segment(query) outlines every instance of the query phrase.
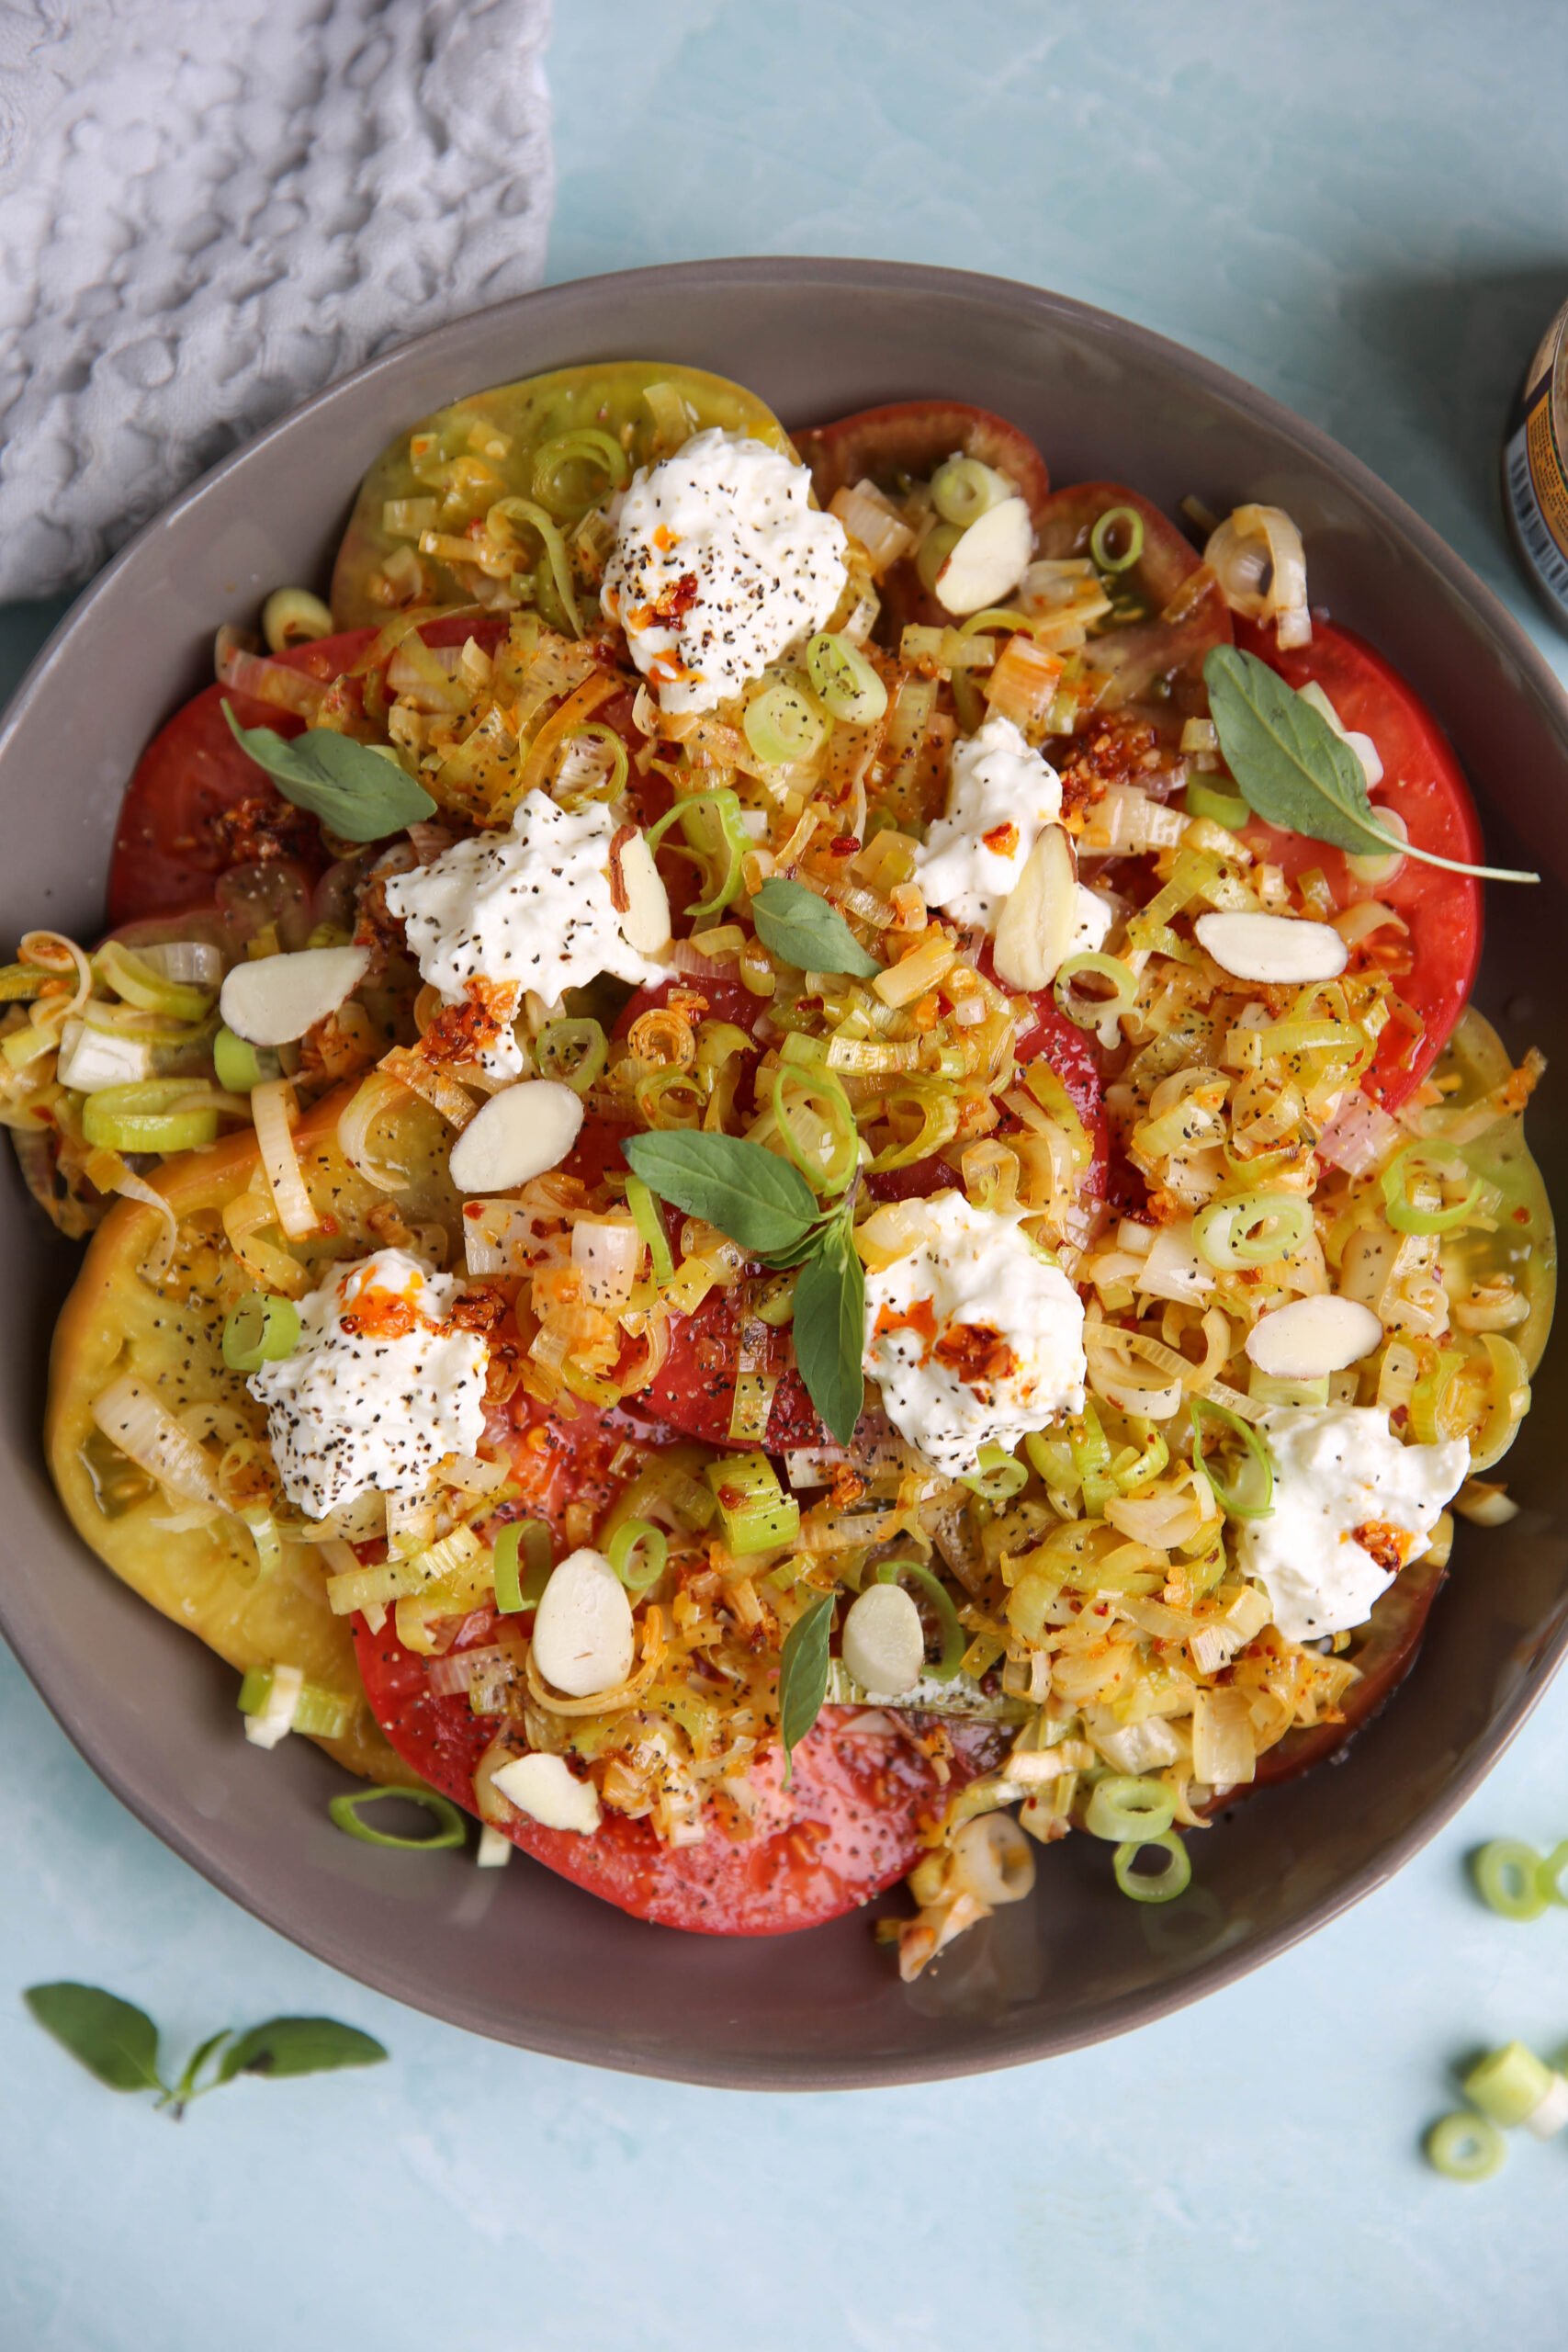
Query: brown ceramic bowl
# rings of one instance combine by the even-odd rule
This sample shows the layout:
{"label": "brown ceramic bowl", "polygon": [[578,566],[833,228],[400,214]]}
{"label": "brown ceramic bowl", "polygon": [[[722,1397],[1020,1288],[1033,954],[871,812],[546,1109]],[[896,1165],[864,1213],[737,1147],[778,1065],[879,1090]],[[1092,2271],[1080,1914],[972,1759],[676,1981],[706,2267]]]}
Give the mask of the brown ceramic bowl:
{"label": "brown ceramic bowl", "polygon": [[[70,1736],[130,1808],[216,1884],[313,1952],[384,1992],[493,2038],[604,2065],[723,2086],[821,2087],[934,2078],[1026,2061],[1125,2030],[1232,1980],[1327,1920],[1388,1877],[1471,1793],[1543,1690],[1568,1641],[1560,1426],[1568,1350],[1549,1357],[1510,1473],[1526,1510],[1505,1530],[1462,1535],[1416,1671],[1337,1766],[1251,1800],[1198,1842],[1194,1889],[1168,1910],[1124,1902],[1093,1841],[1077,1838],[1043,1857],[1036,1895],[966,1939],[916,1987],[904,1989],[862,1915],[800,1937],[725,1942],[636,1924],[522,1859],[493,1875],[459,1854],[410,1860],[339,1836],[324,1808],[341,1776],[303,1740],[265,1756],[237,1737],[231,1673],[112,1579],[64,1524],[42,1465],[39,1423],[48,1334],[73,1267],[6,1170],[0,1209],[0,1266],[14,1336],[0,1355],[6,1529],[0,1623]],[[113,817],[136,751],[176,702],[204,681],[216,622],[246,619],[278,582],[323,582],[360,471],[400,427],[470,390],[594,357],[661,356],[743,379],[797,426],[886,399],[940,393],[997,409],[1036,436],[1057,480],[1116,474],[1170,508],[1189,492],[1221,511],[1244,495],[1282,503],[1305,529],[1314,597],[1371,638],[1440,713],[1483,801],[1494,857],[1547,869],[1544,887],[1498,899],[1479,1001],[1516,1049],[1534,1038],[1561,1069],[1568,1061],[1568,992],[1551,984],[1568,924],[1568,707],[1548,669],[1495,599],[1404,504],[1345,452],[1238,379],[1148,333],[1053,294],[949,271],[860,263],[762,260],[651,270],[545,290],[423,337],[321,395],[229,460],[140,535],[78,605],[38,661],[0,731],[0,816],[7,845],[1,927],[9,936],[40,918],[85,936],[97,926]],[[1530,1118],[1550,1183],[1568,1160],[1561,1093],[1549,1082]]]}

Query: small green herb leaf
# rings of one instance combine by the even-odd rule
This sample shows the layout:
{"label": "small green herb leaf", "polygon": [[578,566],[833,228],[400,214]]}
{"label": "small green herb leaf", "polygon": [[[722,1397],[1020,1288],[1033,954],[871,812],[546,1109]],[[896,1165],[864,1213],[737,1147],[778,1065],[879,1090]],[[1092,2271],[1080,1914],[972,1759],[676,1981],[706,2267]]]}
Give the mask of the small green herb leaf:
{"label": "small green herb leaf", "polygon": [[782,1649],[779,1690],[780,1726],[785,1759],[784,1787],[789,1788],[793,1775],[793,1752],[816,1723],[825,1700],[829,1680],[829,1643],[835,1610],[835,1596],[825,1592],[811,1601],[787,1634]]}
{"label": "small green herb leaf", "polygon": [[852,1437],[863,1403],[864,1280],[863,1266],[845,1226],[837,1223],[826,1229],[802,1269],[795,1292],[792,1329],[798,1369],[818,1411],[836,1439],[846,1445]]}
{"label": "small green herb leaf", "polygon": [[158,2030],[144,2011],[99,1988],[66,1981],[28,1987],[23,1996],[33,2018],[104,2085],[117,2091],[164,2090],[158,2070]]}
{"label": "small green herb leaf", "polygon": [[718,1134],[665,1132],[637,1135],[625,1144],[626,1157],[635,1174],[655,1193],[688,1215],[704,1218],[749,1251],[776,1255],[804,1248],[818,1213],[818,1203],[807,1180],[794,1165],[756,1143]]}
{"label": "small green herb leaf", "polygon": [[872,978],[884,967],[859,944],[843,916],[804,884],[776,876],[764,882],[750,903],[757,935],[771,953],[796,968]]}
{"label": "small green herb leaf", "polygon": [[386,2048],[367,2033],[327,2018],[274,2018],[242,2034],[224,2053],[216,2079],[227,2083],[243,2073],[281,2077],[378,2064],[388,2059]]}
{"label": "small green herb leaf", "polygon": [[395,761],[371,747],[330,729],[310,729],[291,740],[268,728],[243,729],[226,700],[221,707],[239,746],[266,772],[286,799],[314,815],[335,834],[357,842],[378,841],[434,813],[436,803]]}
{"label": "small green herb leaf", "polygon": [[1464,865],[1402,841],[1381,823],[1371,803],[1364,770],[1355,751],[1315,708],[1261,660],[1236,648],[1213,647],[1204,661],[1204,677],[1223,757],[1251,811],[1269,823],[1361,856],[1382,847],[1447,871],[1497,880],[1537,882],[1539,875]]}

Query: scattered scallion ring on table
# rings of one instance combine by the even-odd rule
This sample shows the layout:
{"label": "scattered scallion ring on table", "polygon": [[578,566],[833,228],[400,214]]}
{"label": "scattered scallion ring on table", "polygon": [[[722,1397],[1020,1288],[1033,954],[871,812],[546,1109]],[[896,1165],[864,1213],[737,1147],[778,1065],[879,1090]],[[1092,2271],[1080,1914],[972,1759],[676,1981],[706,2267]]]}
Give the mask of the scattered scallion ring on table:
{"label": "scattered scallion ring on table", "polygon": [[1176,1804],[1168,1789],[1156,1780],[1128,1774],[1111,1774],[1096,1782],[1090,1792],[1085,1811],[1085,1827],[1094,1837],[1123,1846],[1160,1838],[1172,1828]]}
{"label": "scattered scallion ring on table", "polygon": [[810,639],[807,649],[807,672],[815,693],[831,717],[855,726],[870,725],[885,713],[888,699],[886,685],[866,655],[845,637],[832,632],[821,632]]}
{"label": "scattered scallion ring on table", "polygon": [[1540,1862],[1537,1872],[1537,1884],[1551,1903],[1568,1906],[1568,1894],[1564,1893],[1562,1881],[1564,1869],[1568,1867],[1568,1841],[1562,1841]]}
{"label": "scattered scallion ring on table", "polygon": [[668,1540],[663,1531],[646,1519],[635,1518],[624,1521],[605,1541],[604,1557],[628,1592],[636,1599],[650,1589],[663,1575],[668,1556]]}
{"label": "scattered scallion ring on table", "polygon": [[1516,2040],[1486,2054],[1464,2075],[1461,2086],[1466,2097],[1494,2124],[1507,2130],[1529,2124],[1558,2088],[1561,2079],[1527,2044]]}
{"label": "scattered scallion ring on table", "polygon": [[[1089,555],[1100,571],[1117,574],[1131,568],[1142,555],[1145,540],[1144,518],[1135,508],[1122,505],[1107,508],[1099,517],[1090,534]],[[1114,536],[1119,544],[1113,548],[1111,541]]]}
{"label": "scattered scallion ring on table", "polygon": [[936,1663],[928,1663],[924,1670],[929,1679],[949,1681],[958,1673],[968,1642],[953,1600],[938,1577],[922,1562],[910,1558],[882,1560],[872,1572],[877,1583],[911,1582],[925,1598],[938,1620],[942,1646]]}
{"label": "scattered scallion ring on table", "polygon": [[539,1521],[531,1519],[509,1522],[497,1535],[492,1551],[492,1567],[497,1610],[504,1615],[536,1607],[553,1567],[553,1546],[549,1530]]}
{"label": "scattered scallion ring on table", "polygon": [[1534,1848],[1517,1839],[1495,1839],[1480,1849],[1472,1858],[1472,1871],[1478,1893],[1492,1910],[1511,1920],[1524,1923],[1540,1917],[1548,1907],[1550,1897],[1541,1885],[1542,1858]]}
{"label": "scattered scallion ring on table", "polygon": [[[1234,1410],[1213,1399],[1196,1396],[1188,1401],[1193,1431],[1192,1459],[1228,1517],[1252,1520],[1270,1515],[1273,1506],[1273,1467],[1265,1445],[1256,1430]],[[1221,1474],[1210,1457],[1211,1433],[1221,1430],[1240,1442],[1246,1457],[1238,1478],[1233,1480]]]}
{"label": "scattered scallion ring on table", "polygon": [[[335,1826],[346,1835],[375,1847],[412,1851],[436,1851],[463,1846],[466,1835],[466,1818],[456,1804],[436,1792],[415,1786],[380,1786],[337,1794],[329,1801],[328,1812]],[[439,1825],[434,1835],[408,1837],[378,1830],[361,1818],[361,1810],[393,1798],[423,1808]]]}
{"label": "scattered scallion ring on table", "polygon": [[243,1374],[254,1373],[265,1363],[286,1360],[298,1345],[301,1326],[298,1309],[290,1300],[272,1293],[253,1290],[241,1299],[230,1314],[223,1327],[221,1348],[224,1363],[230,1369]]}
{"label": "scattered scallion ring on table", "polygon": [[[1111,1862],[1118,1888],[1132,1900],[1147,1904],[1164,1904],[1181,1894],[1191,1882],[1191,1863],[1183,1840],[1170,1830],[1157,1836],[1142,1831],[1117,1846]],[[1151,1871],[1137,1868],[1139,1856],[1156,1849],[1167,1858],[1159,1870]]]}
{"label": "scattered scallion ring on table", "polygon": [[1458,2110],[1442,2118],[1428,2130],[1422,2145],[1432,2167],[1446,2177],[1462,2183],[1481,2182],[1496,2175],[1506,2159],[1506,2146],[1502,2133],[1488,2118],[1470,2110]]}

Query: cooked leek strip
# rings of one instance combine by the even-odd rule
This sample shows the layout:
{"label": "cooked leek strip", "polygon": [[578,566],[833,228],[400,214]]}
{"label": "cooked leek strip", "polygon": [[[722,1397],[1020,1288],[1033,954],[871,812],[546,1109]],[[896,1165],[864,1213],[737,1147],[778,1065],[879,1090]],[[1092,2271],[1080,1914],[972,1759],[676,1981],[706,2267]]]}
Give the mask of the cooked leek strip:
{"label": "cooked leek strip", "polygon": [[975,1473],[960,1476],[959,1483],[985,1502],[999,1505],[1008,1502],[1022,1491],[1028,1481],[1028,1469],[999,1445],[992,1443],[981,1446],[979,1453],[979,1469]]}
{"label": "cooked leek strip", "polygon": [[563,521],[571,520],[589,508],[601,504],[611,492],[626,488],[630,473],[628,456],[612,434],[589,425],[564,432],[540,444],[534,455],[531,485],[535,499]]}
{"label": "cooked leek strip", "polygon": [[95,960],[96,973],[123,1001],[141,1010],[162,1014],[176,1021],[197,1024],[205,1020],[214,1002],[214,991],[169,979],[118,941],[110,938],[98,951]]}
{"label": "cooked leek strip", "polygon": [[214,1068],[220,1086],[235,1094],[248,1094],[257,1085],[276,1079],[281,1074],[277,1054],[267,1049],[259,1049],[224,1026],[220,1027],[213,1041]]}
{"label": "cooked leek strip", "polygon": [[263,1363],[285,1360],[298,1344],[301,1327],[298,1310],[289,1299],[261,1292],[251,1292],[233,1308],[223,1327],[221,1348],[224,1363],[231,1369],[247,1374],[257,1370]]}
{"label": "cooked leek strip", "polygon": [[1222,1272],[1297,1257],[1312,1238],[1314,1230],[1311,1205],[1298,1195],[1257,1192],[1211,1203],[1199,1212],[1192,1227],[1195,1247],[1208,1264]]}
{"label": "cooked leek strip", "polygon": [[[344,1833],[371,1846],[401,1850],[435,1851],[463,1846],[466,1835],[465,1816],[450,1800],[430,1789],[415,1786],[383,1786],[338,1794],[329,1801],[328,1812],[334,1826]],[[378,1831],[362,1819],[362,1811],[390,1798],[420,1806],[434,1817],[437,1826],[433,1835],[407,1837]]]}
{"label": "cooked leek strip", "polygon": [[931,499],[937,513],[944,522],[964,529],[1010,495],[1010,483],[998,470],[977,459],[956,455],[939,466],[931,480]]}
{"label": "cooked leek strip", "polygon": [[780,684],[767,688],[747,704],[742,722],[746,740],[756,758],[766,765],[788,765],[810,759],[823,742],[829,724],[826,715],[803,684]]}
{"label": "cooked leek strip", "polygon": [[589,1018],[570,1018],[547,1023],[535,1041],[535,1057],[540,1075],[566,1084],[580,1094],[586,1093],[604,1070],[608,1056],[608,1042],[601,1023]]}
{"label": "cooked leek strip", "polygon": [[210,1089],[182,1079],[147,1080],[102,1089],[84,1098],[82,1113],[82,1133],[90,1145],[122,1152],[150,1152],[172,1155],[209,1145],[217,1139],[220,1113]]}
{"label": "cooked leek strip", "polygon": [[755,845],[746,828],[739,798],[732,789],[726,787],[682,796],[665,815],[646,831],[648,848],[655,850],[673,823],[680,822],[688,846],[678,854],[690,859],[703,875],[707,895],[688,904],[684,911],[692,920],[706,920],[723,911],[741,890],[743,858]]}
{"label": "cooked leek strip", "polygon": [[563,806],[575,808],[593,801],[610,802],[620,797],[629,776],[629,763],[626,744],[613,728],[600,720],[588,720],[563,737],[554,781],[554,794]]}
{"label": "cooked leek strip", "polygon": [[1251,818],[1250,807],[1240,796],[1225,792],[1194,776],[1186,786],[1183,804],[1187,814],[1193,819],[1207,820],[1233,832],[1239,832]]}
{"label": "cooked leek strip", "polygon": [[[1459,1154],[1417,1143],[1405,1146],[1388,1165],[1380,1179],[1388,1222],[1399,1232],[1424,1235],[1448,1233],[1470,1222],[1486,1193],[1483,1179],[1472,1176]],[[1463,1199],[1437,1208],[1419,1205],[1411,1196],[1414,1185],[1440,1190],[1444,1180],[1454,1181],[1456,1166],[1461,1177],[1471,1178]]]}
{"label": "cooked leek strip", "polygon": [[[308,1736],[328,1739],[341,1738],[350,1727],[357,1702],[352,1697],[327,1689],[305,1679],[295,1698],[289,1729]],[[276,1668],[251,1668],[243,1677],[236,1704],[248,1717],[264,1713],[273,1694]]]}
{"label": "cooked leek strip", "polygon": [[[1131,1012],[1136,1005],[1139,986],[1135,975],[1122,959],[1100,953],[1083,953],[1067,957],[1059,968],[1052,989],[1058,1010],[1080,1028],[1105,1031],[1122,1015]],[[1098,978],[1109,984],[1110,995],[1095,996],[1081,989],[1077,984],[1085,978]]]}
{"label": "cooked leek strip", "polygon": [[[1227,1517],[1254,1520],[1272,1514],[1273,1466],[1262,1439],[1236,1412],[1209,1396],[1193,1396],[1188,1401],[1193,1433],[1192,1465],[1204,1476]],[[1218,1443],[1221,1431],[1240,1442],[1245,1457],[1239,1476],[1234,1480],[1222,1474],[1211,1458],[1210,1448]],[[1207,1433],[1205,1425],[1211,1425],[1213,1434]]]}
{"label": "cooked leek strip", "polygon": [[[509,554],[517,551],[516,527],[530,529],[538,537],[560,609],[573,638],[581,639],[584,634],[581,618],[575,598],[570,561],[562,536],[555,521],[536,503],[518,497],[506,497],[490,507],[485,518],[485,536],[492,547]],[[478,550],[471,544],[467,550],[468,560],[473,560]]]}
{"label": "cooked leek strip", "polygon": [[821,1196],[840,1194],[855,1172],[860,1158],[860,1136],[852,1106],[840,1081],[828,1070],[809,1071],[782,1060],[773,1078],[771,1094],[775,1128],[788,1156]]}
{"label": "cooked leek strip", "polygon": [[298,1112],[292,1086],[285,1080],[265,1081],[252,1089],[250,1103],[263,1168],[282,1233],[288,1239],[302,1239],[317,1231],[318,1219],[303,1178],[291,1132]]}
{"label": "cooked leek strip", "polygon": [[494,1542],[492,1559],[496,1607],[502,1614],[511,1614],[536,1607],[553,1567],[553,1544],[548,1527],[536,1519],[511,1522],[501,1530]]}
{"label": "cooked leek strip", "polygon": [[668,1540],[663,1532],[645,1519],[633,1518],[623,1521],[606,1540],[604,1555],[634,1599],[641,1597],[658,1583],[664,1572],[668,1556]]}
{"label": "cooked leek strip", "polygon": [[724,1538],[731,1553],[738,1557],[775,1549],[794,1541],[800,1532],[800,1514],[798,1499],[784,1491],[772,1463],[761,1452],[726,1457],[706,1466],[704,1476],[716,1498]]}
{"label": "cooked leek strip", "polygon": [[807,649],[807,672],[816,695],[832,718],[855,726],[869,726],[885,714],[888,700],[886,685],[866,655],[841,635],[823,631],[811,639]]}

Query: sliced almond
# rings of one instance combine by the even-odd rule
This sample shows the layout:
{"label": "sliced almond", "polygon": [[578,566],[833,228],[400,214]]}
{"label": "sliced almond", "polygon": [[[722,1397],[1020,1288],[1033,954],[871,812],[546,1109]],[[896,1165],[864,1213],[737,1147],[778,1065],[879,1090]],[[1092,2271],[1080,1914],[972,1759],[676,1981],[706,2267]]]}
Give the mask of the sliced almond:
{"label": "sliced almond", "polygon": [[558,1166],[575,1144],[583,1121],[582,1100],[567,1085],[551,1080],[525,1080],[490,1097],[465,1127],[452,1147],[448,1167],[454,1185],[466,1194],[507,1192]]}
{"label": "sliced almond", "polygon": [[842,1637],[842,1660],[851,1676],[864,1689],[879,1695],[897,1695],[912,1687],[919,1679],[924,1664],[925,1639],[919,1611],[910,1595],[898,1585],[873,1584],[853,1601],[845,1618]]}
{"label": "sliced almond", "polygon": [[1003,908],[995,934],[993,956],[997,975],[1006,987],[1035,993],[1050,986],[1071,948],[1078,918],[1077,889],[1074,856],[1069,838],[1060,824],[1049,824],[1041,831]]}
{"label": "sliced almond", "polygon": [[1199,917],[1193,928],[1201,946],[1224,970],[1237,978],[1263,984],[1292,985],[1334,978],[1345,969],[1349,956],[1346,942],[1332,926],[1305,919],[1268,913],[1211,912]]}
{"label": "sliced almond", "polygon": [[223,980],[220,1001],[222,1022],[238,1036],[255,1046],[275,1047],[296,1041],[345,1001],[368,970],[370,956],[367,947],[352,946],[303,950],[239,964]]}
{"label": "sliced almond", "polygon": [[491,1784],[519,1811],[547,1828],[590,1835],[598,1828],[602,1817],[598,1796],[592,1781],[578,1779],[562,1757],[546,1753],[528,1753],[494,1770]]}
{"label": "sliced almond", "polygon": [[934,590],[937,599],[951,613],[964,616],[998,603],[1019,583],[1032,556],[1033,526],[1029,509],[1022,498],[1010,497],[990,508],[962,533],[936,577]]}
{"label": "sliced almond", "polygon": [[1342,1370],[1360,1361],[1382,1342],[1384,1329],[1377,1315],[1360,1302],[1338,1295],[1303,1296],[1262,1316],[1247,1336],[1245,1352],[1258,1370],[1273,1379],[1308,1382]]}
{"label": "sliced almond", "polygon": [[618,873],[620,888],[617,903],[622,930],[629,944],[645,955],[656,954],[671,943],[671,926],[668,895],[645,835],[634,830],[613,854],[614,873]]}
{"label": "sliced almond", "polygon": [[586,1546],[570,1554],[557,1566],[547,1583],[536,1612],[532,1645],[534,1662],[546,1681],[569,1697],[586,1697],[613,1689],[627,1679],[635,1648],[632,1610],[626,1589],[603,1555]]}

